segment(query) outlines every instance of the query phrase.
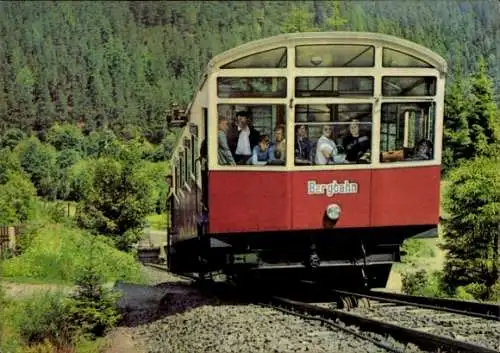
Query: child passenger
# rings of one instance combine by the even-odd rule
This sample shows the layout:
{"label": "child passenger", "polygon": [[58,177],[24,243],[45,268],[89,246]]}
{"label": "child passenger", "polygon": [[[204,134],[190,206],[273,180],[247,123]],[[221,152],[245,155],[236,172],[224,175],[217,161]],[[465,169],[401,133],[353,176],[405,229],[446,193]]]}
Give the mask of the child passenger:
{"label": "child passenger", "polygon": [[270,147],[270,140],[268,135],[261,135],[258,145],[253,148],[252,152],[252,156],[249,162],[254,165],[263,165],[267,164],[267,162],[275,159],[273,151]]}

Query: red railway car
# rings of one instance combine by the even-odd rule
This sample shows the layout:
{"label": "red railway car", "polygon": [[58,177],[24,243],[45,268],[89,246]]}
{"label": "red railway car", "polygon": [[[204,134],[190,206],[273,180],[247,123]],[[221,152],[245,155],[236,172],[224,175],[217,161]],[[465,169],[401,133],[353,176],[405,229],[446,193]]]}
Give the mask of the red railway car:
{"label": "red railway car", "polygon": [[231,275],[252,272],[297,278],[320,277],[347,287],[358,286],[385,287],[392,264],[400,260],[400,246],[406,238],[425,235],[436,236],[439,219],[440,172],[446,63],[439,55],[413,42],[383,34],[354,32],[317,32],[286,34],[247,43],[216,56],[209,63],[193,100],[184,113],[177,111],[168,123],[184,128],[171,160],[172,167],[170,203],[171,225],[169,231],[167,252],[169,269],[178,273],[223,271]]}

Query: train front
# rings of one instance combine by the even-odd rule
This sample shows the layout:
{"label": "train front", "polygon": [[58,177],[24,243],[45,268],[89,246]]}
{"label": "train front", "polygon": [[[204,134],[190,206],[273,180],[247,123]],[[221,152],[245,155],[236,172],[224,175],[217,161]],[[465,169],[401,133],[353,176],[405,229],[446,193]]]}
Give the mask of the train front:
{"label": "train front", "polygon": [[442,121],[445,63],[440,57],[419,45],[390,36],[368,33],[307,33],[276,37],[224,53],[209,78],[208,136],[209,148],[207,241],[208,247],[206,262],[227,272],[255,271],[283,276],[323,278],[343,286],[385,287],[392,264],[400,260],[400,245],[407,238],[419,235],[435,235],[438,225]]}

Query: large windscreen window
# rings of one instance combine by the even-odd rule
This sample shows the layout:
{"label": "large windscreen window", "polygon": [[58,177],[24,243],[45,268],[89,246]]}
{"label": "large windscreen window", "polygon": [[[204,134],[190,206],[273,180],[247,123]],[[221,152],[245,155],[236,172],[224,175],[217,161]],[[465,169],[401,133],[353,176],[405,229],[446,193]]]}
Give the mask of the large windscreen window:
{"label": "large windscreen window", "polygon": [[306,104],[295,106],[295,165],[321,165],[355,163],[371,163],[372,112],[372,104]]}
{"label": "large windscreen window", "polygon": [[373,96],[373,92],[374,82],[373,77],[296,77],[295,82],[295,97],[339,97],[362,96]]}
{"label": "large windscreen window", "polygon": [[287,68],[287,47],[281,47],[274,49],[270,50],[261,52],[244,57],[231,62],[221,67],[223,69],[250,68]]}
{"label": "large windscreen window", "polygon": [[434,140],[435,118],[435,107],[434,103],[428,102],[422,102],[418,103],[383,103],[381,111],[380,153],[380,159],[381,163],[408,161],[429,160],[434,159]]}
{"label": "large windscreen window", "polygon": [[285,77],[219,77],[217,80],[217,85],[218,97],[223,98],[281,98],[287,96],[287,81]]}
{"label": "large windscreen window", "polygon": [[286,165],[286,105],[280,104],[247,105],[225,104],[218,104],[218,143],[217,152],[219,165],[252,165],[256,166],[273,165]]}
{"label": "large windscreen window", "polygon": [[384,76],[382,79],[382,94],[385,96],[435,96],[436,92],[436,77],[402,77]]}
{"label": "large windscreen window", "polygon": [[374,47],[366,45],[337,45],[305,45],[296,47],[296,67],[374,67]]}

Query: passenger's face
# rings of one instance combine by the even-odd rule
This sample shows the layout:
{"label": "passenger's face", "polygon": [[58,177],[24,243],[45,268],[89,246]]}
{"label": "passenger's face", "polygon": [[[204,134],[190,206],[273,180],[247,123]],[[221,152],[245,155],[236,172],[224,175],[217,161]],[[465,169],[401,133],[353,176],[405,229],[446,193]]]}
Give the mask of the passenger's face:
{"label": "passenger's face", "polygon": [[228,124],[227,120],[223,120],[221,121],[220,121],[219,125],[219,129],[225,132],[227,132],[228,128]]}
{"label": "passenger's face", "polygon": [[269,146],[269,142],[268,142],[262,141],[264,142],[260,142],[259,145],[261,151],[266,151]]}
{"label": "passenger's face", "polygon": [[330,137],[332,133],[332,127],[328,126],[324,126],[326,127],[323,127],[323,135],[326,137]]}
{"label": "passenger's face", "polygon": [[248,122],[247,118],[243,116],[238,116],[238,124],[240,127],[244,127],[247,126]]}
{"label": "passenger's face", "polygon": [[300,126],[298,130],[298,136],[301,137],[305,137],[307,132],[305,126]]}
{"label": "passenger's face", "polygon": [[283,140],[283,131],[280,129],[279,129],[275,131],[275,135],[276,141],[280,142],[281,141]]}
{"label": "passenger's face", "polygon": [[350,128],[350,132],[352,136],[357,137],[359,134],[359,124],[356,122],[352,122],[349,127]]}

